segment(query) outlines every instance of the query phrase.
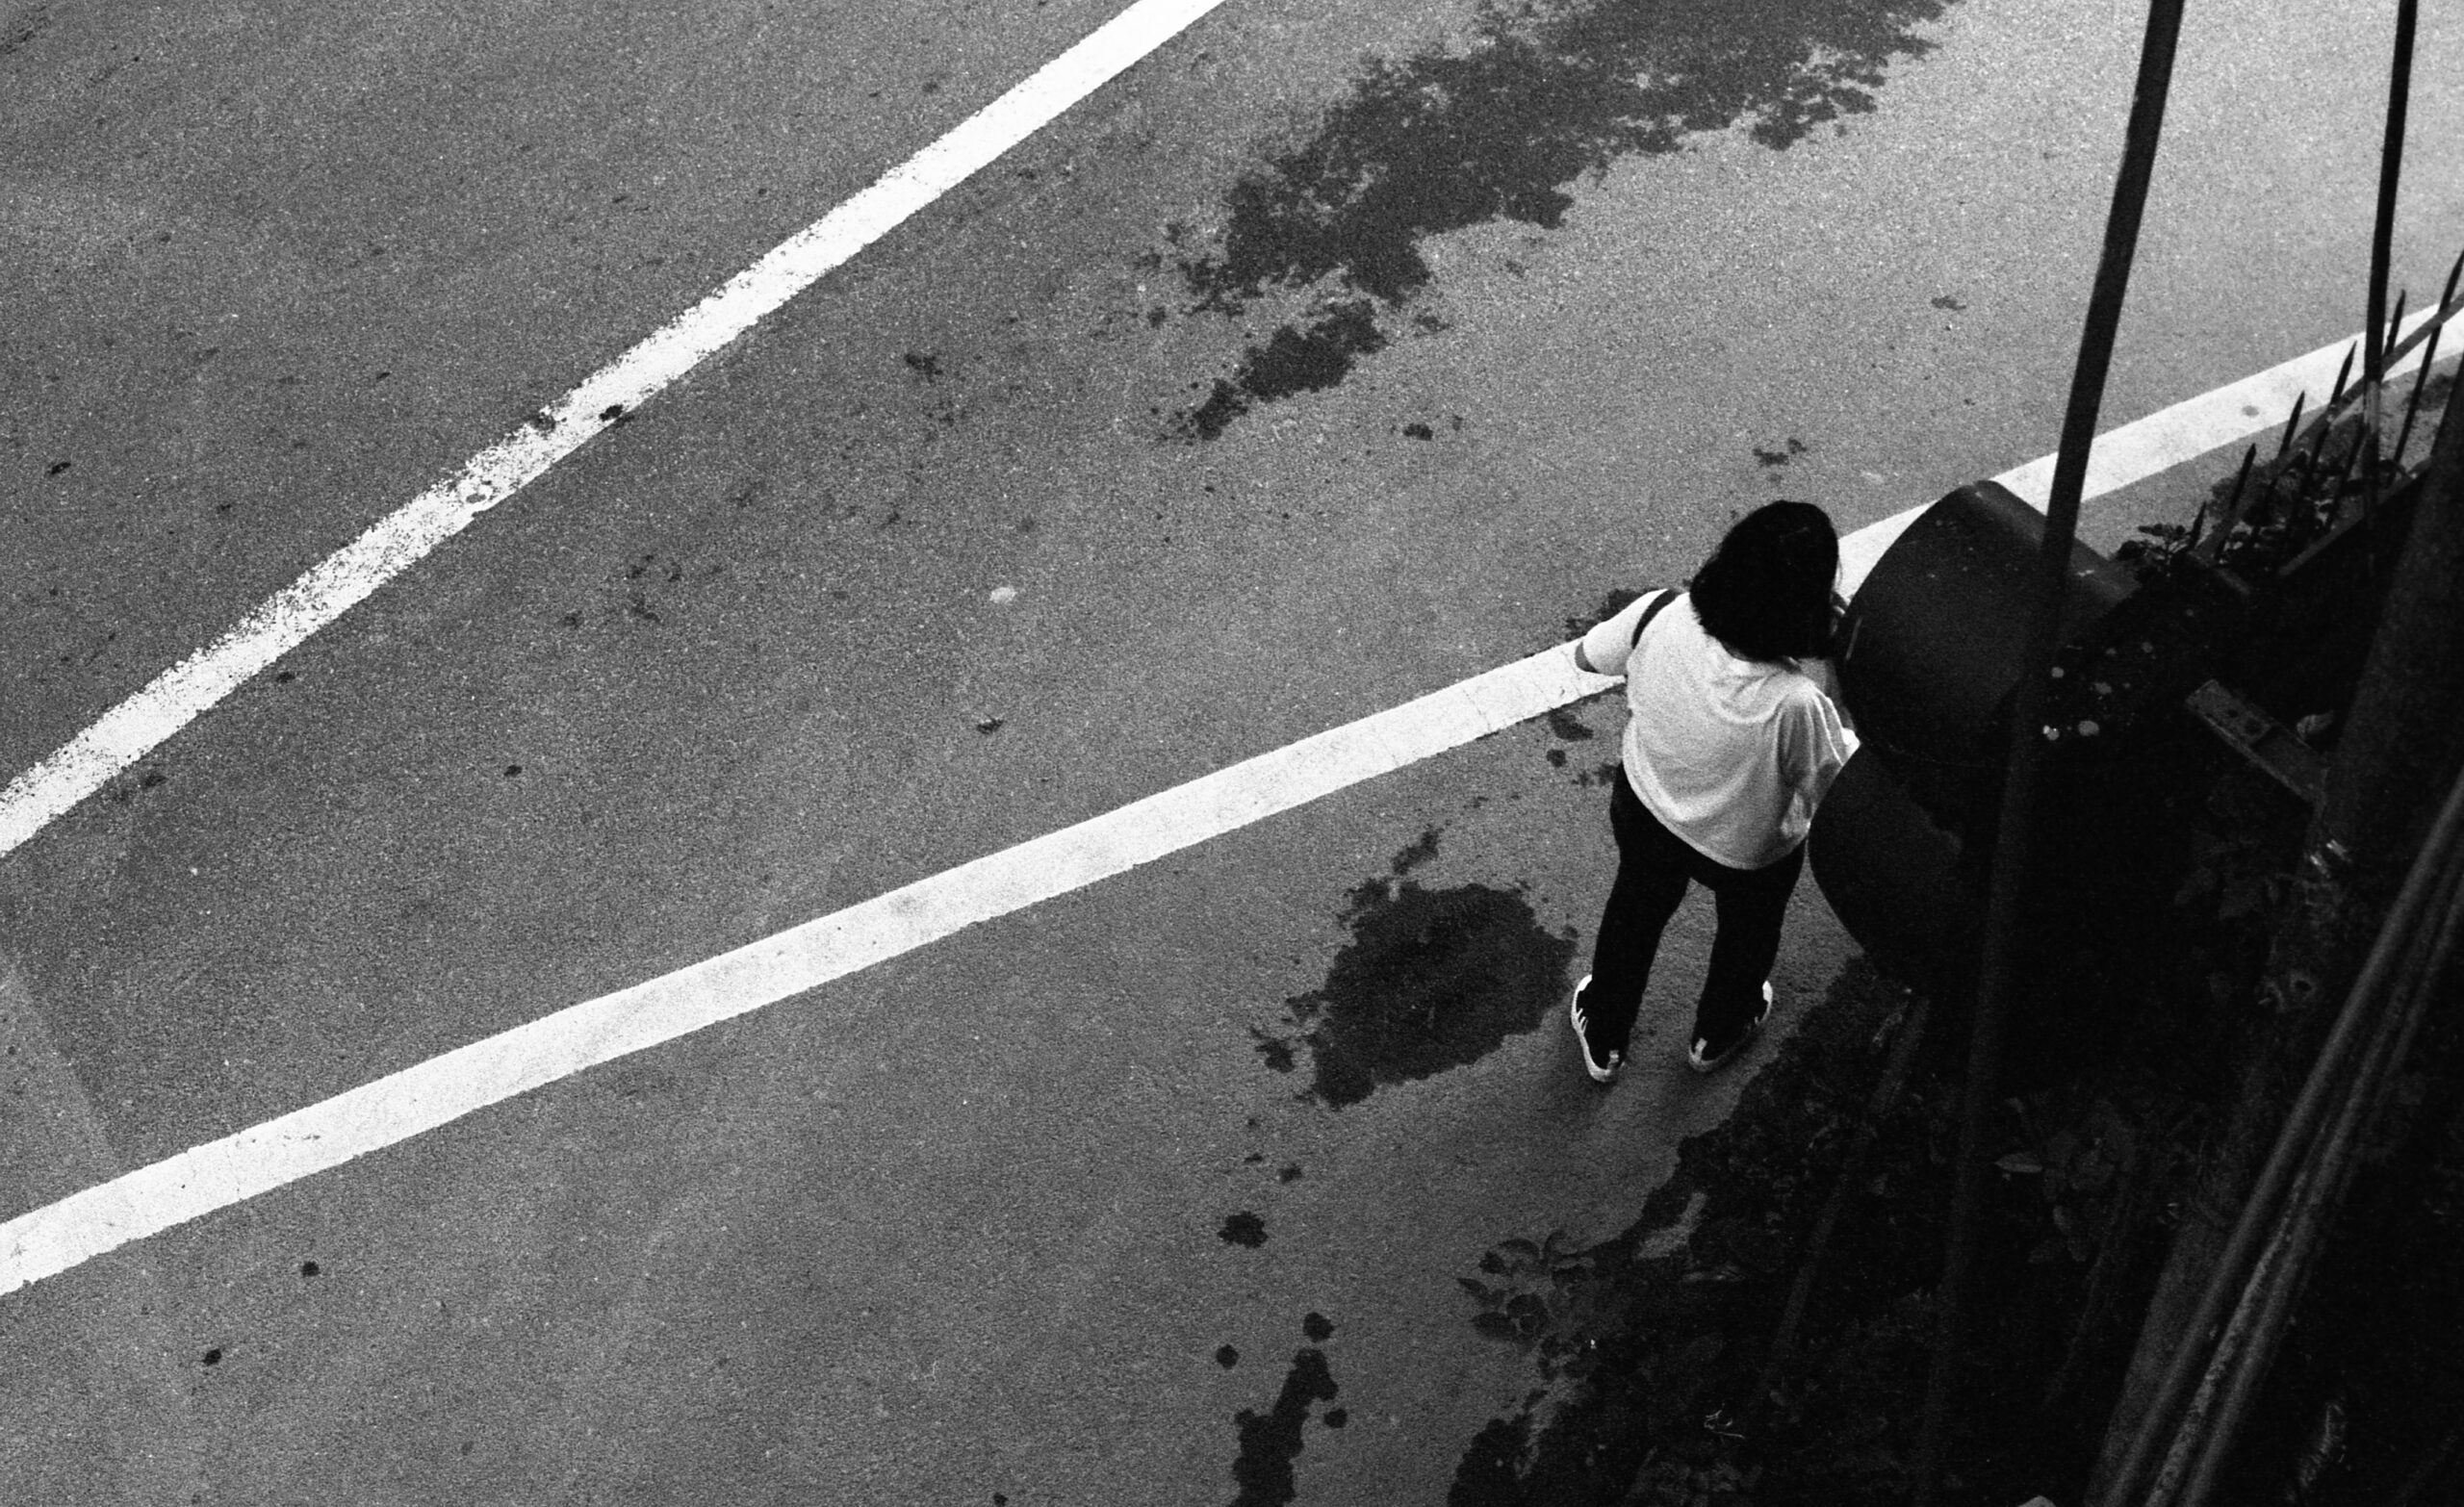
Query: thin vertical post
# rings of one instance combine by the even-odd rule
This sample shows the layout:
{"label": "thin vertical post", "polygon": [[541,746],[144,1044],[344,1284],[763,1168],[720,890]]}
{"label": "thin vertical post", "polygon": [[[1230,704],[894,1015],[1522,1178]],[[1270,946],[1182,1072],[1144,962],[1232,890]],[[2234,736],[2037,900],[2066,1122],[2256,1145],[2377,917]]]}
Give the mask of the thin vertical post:
{"label": "thin vertical post", "polygon": [[2047,507],[2026,657],[2016,687],[1989,883],[1980,974],[1967,1066],[1950,1229],[1937,1300],[1938,1327],[1923,1411],[1915,1494],[1916,1507],[1933,1507],[1946,1453],[1952,1398],[1957,1394],[1965,1343],[1967,1290],[1975,1254],[1988,1121],[1994,1107],[2004,1021],[2013,988],[2020,903],[2032,817],[2046,740],[2041,724],[2066,599],[2084,481],[2163,123],[2184,0],[2151,0],[2123,152],[2074,372]]}
{"label": "thin vertical post", "polygon": [[2374,522],[2379,498],[2379,447],[2386,334],[2386,293],[2390,270],[2392,237],[2405,135],[2410,75],[2419,0],[2399,0],[2394,52],[2392,60],[2368,290],[2366,329],[2364,421],[2357,444],[2366,443],[2371,450],[2363,490],[2363,523],[2374,573],[2376,563]]}
{"label": "thin vertical post", "polygon": [[2418,0],[2399,0],[2394,53],[2391,68],[2367,296],[2364,366],[2374,436],[2375,431],[2377,391],[2383,379],[2387,316],[2386,299],[2390,269],[2393,229],[2406,125],[2410,72],[2418,13]]}

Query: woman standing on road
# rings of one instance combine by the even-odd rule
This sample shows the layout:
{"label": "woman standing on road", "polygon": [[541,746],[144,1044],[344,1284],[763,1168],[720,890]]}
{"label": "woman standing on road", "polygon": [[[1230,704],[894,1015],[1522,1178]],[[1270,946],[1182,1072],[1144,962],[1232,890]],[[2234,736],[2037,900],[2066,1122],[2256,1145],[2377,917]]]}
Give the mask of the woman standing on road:
{"label": "woman standing on road", "polygon": [[1770,970],[1812,813],[1857,744],[1823,688],[1801,662],[1827,655],[1836,613],[1837,535],[1827,514],[1810,503],[1783,500],[1760,507],[1734,524],[1686,590],[1651,592],[1588,631],[1576,648],[1576,663],[1587,672],[1625,675],[1630,714],[1610,812],[1621,862],[1598,930],[1592,972],[1575,989],[1569,1011],[1587,1072],[1598,1083],[1612,1082],[1624,1058],[1662,932],[1691,880],[1710,888],[1718,906],[1715,942],[1695,1013],[1688,1062],[1706,1072],[1730,1060],[1760,1028],[1772,1008]]}

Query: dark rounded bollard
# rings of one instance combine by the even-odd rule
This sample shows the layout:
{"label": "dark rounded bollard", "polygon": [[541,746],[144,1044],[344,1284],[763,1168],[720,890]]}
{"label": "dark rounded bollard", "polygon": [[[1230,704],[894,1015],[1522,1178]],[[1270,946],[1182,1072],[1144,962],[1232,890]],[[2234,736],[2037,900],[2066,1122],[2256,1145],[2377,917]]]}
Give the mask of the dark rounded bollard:
{"label": "dark rounded bollard", "polygon": [[[2005,755],[2009,708],[2025,653],[2030,599],[2045,521],[2035,510],[1996,483],[1981,482],[1956,490],[1925,511],[1876,563],[1842,619],[1837,667],[1844,702],[1862,741],[1909,789],[1912,796],[1964,840],[1989,839],[1993,812],[1973,809],[1979,794],[1991,795]],[[2083,546],[2074,546],[2062,637],[2074,638],[2129,595],[2135,583],[2127,571]]]}
{"label": "dark rounded bollard", "polygon": [[[1971,991],[2012,702],[2023,664],[2031,596],[2044,519],[2006,489],[1988,481],[1955,490],[1923,513],[1876,563],[1842,619],[1837,665],[1842,701],[1862,743],[1821,806],[1809,838],[1809,858],[1822,892],[1850,933],[1879,963],[1954,1006]],[[2063,623],[2066,640],[2088,629],[2132,592],[2130,574],[2083,546],[2076,548]]]}

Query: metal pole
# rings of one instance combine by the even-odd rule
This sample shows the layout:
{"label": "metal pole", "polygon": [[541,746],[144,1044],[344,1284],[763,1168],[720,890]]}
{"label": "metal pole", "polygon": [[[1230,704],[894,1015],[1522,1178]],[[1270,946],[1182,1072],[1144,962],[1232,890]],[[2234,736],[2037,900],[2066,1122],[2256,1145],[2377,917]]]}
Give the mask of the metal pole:
{"label": "metal pole", "polygon": [[2017,682],[1989,884],[1979,983],[1967,1068],[1951,1223],[1937,1303],[1938,1324],[1924,1403],[1914,1499],[1918,1507],[1933,1507],[1946,1451],[1951,1409],[1964,1355],[1967,1290],[1975,1250],[1988,1122],[1994,1104],[2003,1025],[2013,985],[2021,883],[2045,739],[2040,724],[2060,631],[2085,475],[2161,132],[2184,0],[2151,0],[2122,158],[2073,377],[2048,502],[2027,656]]}
{"label": "metal pole", "polygon": [[2377,391],[2384,376],[2386,294],[2390,271],[2392,235],[2405,133],[2410,73],[2419,0],[2399,0],[2396,36],[2391,71],[2367,299],[2364,378],[2370,390],[2372,434],[2375,437]]}
{"label": "metal pole", "polygon": [[2378,456],[2381,418],[2387,288],[2394,219],[2403,148],[2418,0],[2399,0],[2396,35],[2390,80],[2368,292],[2365,367],[2365,418],[2357,445],[2366,443],[2371,450],[2363,489],[2363,520],[2372,566],[2375,567],[2377,555],[2374,523],[2380,493]]}

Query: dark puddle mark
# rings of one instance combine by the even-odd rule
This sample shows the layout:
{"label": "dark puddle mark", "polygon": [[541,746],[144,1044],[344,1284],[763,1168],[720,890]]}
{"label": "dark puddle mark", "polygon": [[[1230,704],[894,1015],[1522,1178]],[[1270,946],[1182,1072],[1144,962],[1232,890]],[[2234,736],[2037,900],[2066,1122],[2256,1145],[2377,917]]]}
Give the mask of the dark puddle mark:
{"label": "dark puddle mark", "polygon": [[1436,856],[1440,848],[1441,830],[1432,826],[1424,830],[1414,842],[1399,852],[1393,859],[1393,871],[1398,877],[1408,874]]}
{"label": "dark puddle mark", "polygon": [[204,1366],[211,1367],[218,1365],[223,1357],[223,1349],[218,1346],[205,1351],[201,1359]]}
{"label": "dark puddle mark", "polygon": [[1296,1352],[1271,1410],[1265,1414],[1244,1409],[1235,1418],[1241,1447],[1231,1472],[1239,1489],[1231,1507],[1286,1507],[1297,1494],[1294,1462],[1303,1450],[1302,1431],[1313,1403],[1334,1400],[1339,1392],[1322,1350],[1309,1346]]}
{"label": "dark puddle mark", "polygon": [[1591,740],[1595,735],[1589,727],[1563,707],[1551,709],[1546,718],[1551,730],[1560,740],[1571,742]]}
{"label": "dark puddle mark", "polygon": [[57,477],[71,469],[72,463],[66,460],[62,460],[51,464],[47,469],[47,475]]}
{"label": "dark puddle mark", "polygon": [[1180,421],[1183,432],[1203,440],[1215,439],[1253,403],[1331,387],[1343,380],[1357,357],[1384,348],[1388,339],[1376,328],[1371,304],[1355,299],[1332,306],[1304,329],[1291,324],[1278,329],[1264,346],[1251,346],[1231,379],[1218,378],[1208,398]]}
{"label": "dark puddle mark", "polygon": [[321,1274],[320,1264],[314,1261],[302,1262],[298,1273],[304,1278],[312,1278]]}
{"label": "dark puddle mark", "polygon": [[1227,1343],[1219,1347],[1215,1354],[1215,1360],[1220,1367],[1227,1369],[1237,1367],[1240,1359],[1240,1353],[1237,1347]]}
{"label": "dark puddle mark", "polygon": [[940,369],[937,356],[931,353],[911,351],[904,354],[903,360],[906,367],[924,381],[930,382],[937,379],[940,374]]}
{"label": "dark puddle mark", "polygon": [[1255,1050],[1270,1069],[1277,1072],[1292,1072],[1296,1065],[1291,1042],[1251,1027]]}
{"label": "dark puddle mark", "polygon": [[1805,453],[1809,447],[1800,440],[1790,437],[1785,443],[1785,448],[1766,449],[1758,446],[1754,447],[1753,452],[1758,464],[1766,468],[1778,468],[1786,466],[1795,456]]}
{"label": "dark puddle mark", "polygon": [[1297,1162],[1285,1165],[1278,1170],[1277,1182],[1287,1184],[1299,1180],[1304,1175],[1302,1167]]}
{"label": "dark puddle mark", "polygon": [[[1941,15],[1952,0],[1802,0],[1748,7],[1705,6],[1690,0],[1608,0],[1608,4],[1489,7],[1465,52],[1373,64],[1305,142],[1242,177],[1230,192],[1221,249],[1180,265],[1197,307],[1233,315],[1272,288],[1317,291],[1308,311],[1269,339],[1184,421],[1184,433],[1210,440],[1251,403],[1329,384],[1384,344],[1371,305],[1397,311],[1426,288],[1433,274],[1419,246],[1424,238],[1502,218],[1554,230],[1575,202],[1567,188],[1624,156],[1676,153],[1688,134],[1746,124],[1752,140],[1777,151],[1847,115],[1871,112],[1889,63],[1932,51],[1915,28]],[[1274,391],[1269,381],[1295,342],[1309,345],[1315,380]]]}
{"label": "dark puddle mark", "polygon": [[[1478,1060],[1505,1040],[1537,1025],[1560,992],[1574,943],[1545,932],[1521,895],[1476,883],[1431,891],[1413,882],[1373,880],[1353,892],[1348,912],[1354,939],[1337,956],[1322,988],[1286,1002],[1297,1041],[1310,1047],[1315,1074],[1307,1094],[1336,1109],[1364,1100],[1379,1086],[1425,1078]],[[1292,1042],[1262,1036],[1260,1049],[1270,1066],[1290,1063]]]}
{"label": "dark puddle mark", "polygon": [[1967,306],[1954,295],[1944,294],[1937,296],[1930,300],[1933,307],[1947,312],[1964,312]]}
{"label": "dark puddle mark", "polygon": [[1402,432],[1406,437],[1425,441],[1434,440],[1434,431],[1425,423],[1414,422],[1404,425]]}
{"label": "dark puddle mark", "polygon": [[1267,1235],[1263,1220],[1254,1212],[1243,1211],[1227,1216],[1218,1236],[1221,1240],[1250,1248],[1262,1246],[1266,1242]]}
{"label": "dark puddle mark", "polygon": [[1313,1311],[1304,1315],[1303,1330],[1306,1337],[1315,1343],[1322,1343],[1331,1337],[1335,1327],[1322,1314]]}

